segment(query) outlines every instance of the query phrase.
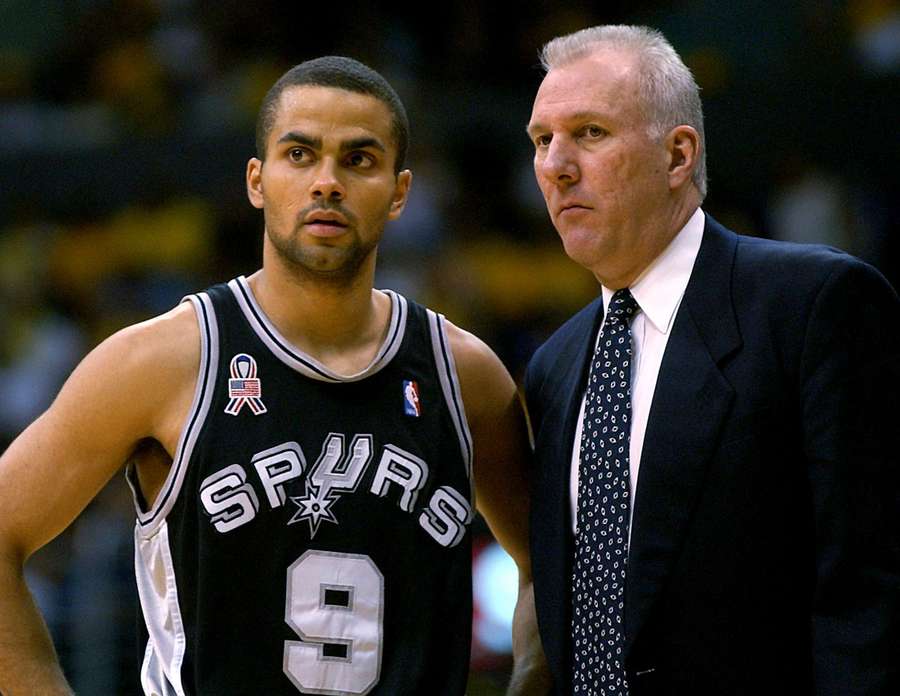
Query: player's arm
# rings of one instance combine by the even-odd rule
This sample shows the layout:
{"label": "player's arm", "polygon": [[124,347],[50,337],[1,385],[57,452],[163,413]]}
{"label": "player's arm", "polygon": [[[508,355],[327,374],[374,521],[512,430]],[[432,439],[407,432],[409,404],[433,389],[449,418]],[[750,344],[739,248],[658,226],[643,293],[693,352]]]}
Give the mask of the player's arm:
{"label": "player's arm", "polygon": [[466,415],[473,441],[474,458],[473,469],[476,505],[495,537],[517,564],[519,575],[519,593],[514,617],[513,646],[515,666],[509,694],[546,694],[549,689],[549,676],[537,629],[531,574],[528,535],[529,491],[527,467],[531,456],[524,413],[515,383],[502,363],[489,347],[476,337],[448,323],[447,332],[456,364]]}
{"label": "player's arm", "polygon": [[154,438],[170,446],[183,402],[195,382],[199,361],[199,331],[191,308],[185,304],[162,317],[127,329],[102,342],[74,371],[51,407],[16,439],[0,458],[0,691],[6,696],[70,694],[44,623],[24,582],[23,564],[38,549],[64,530],[124,463],[143,439]]}

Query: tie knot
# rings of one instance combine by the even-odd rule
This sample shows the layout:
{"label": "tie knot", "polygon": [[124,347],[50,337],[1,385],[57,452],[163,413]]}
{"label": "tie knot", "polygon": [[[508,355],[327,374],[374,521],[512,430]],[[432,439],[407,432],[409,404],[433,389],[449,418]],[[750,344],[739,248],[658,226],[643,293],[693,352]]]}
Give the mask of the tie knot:
{"label": "tie knot", "polygon": [[639,308],[639,306],[628,288],[621,288],[614,293],[611,299],[607,313],[607,321],[614,320],[629,323]]}

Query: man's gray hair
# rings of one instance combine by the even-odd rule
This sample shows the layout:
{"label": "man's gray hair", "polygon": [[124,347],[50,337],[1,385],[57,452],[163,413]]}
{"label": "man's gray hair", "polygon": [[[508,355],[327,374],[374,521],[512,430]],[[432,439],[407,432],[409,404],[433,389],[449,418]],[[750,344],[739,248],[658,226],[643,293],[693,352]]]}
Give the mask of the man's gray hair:
{"label": "man's gray hair", "polygon": [[614,48],[633,52],[639,59],[639,94],[642,109],[647,119],[650,138],[659,139],[677,125],[689,125],[699,133],[700,153],[692,174],[692,180],[704,198],[707,190],[706,167],[706,153],[702,106],[696,81],[673,47],[659,31],[643,26],[605,25],[588,28],[551,40],[543,47],[540,57],[542,66],[547,72],[590,54],[598,48]]}

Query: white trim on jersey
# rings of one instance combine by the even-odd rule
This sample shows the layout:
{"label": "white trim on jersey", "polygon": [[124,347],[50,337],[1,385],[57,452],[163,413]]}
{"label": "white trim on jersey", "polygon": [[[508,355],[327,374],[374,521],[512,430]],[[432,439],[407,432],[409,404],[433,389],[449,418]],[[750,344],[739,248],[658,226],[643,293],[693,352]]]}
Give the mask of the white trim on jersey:
{"label": "white trim on jersey", "polygon": [[149,637],[141,672],[141,683],[145,696],[185,696],[181,673],[186,645],[186,637],[178,600],[178,592],[168,536],[167,524],[164,519],[154,535],[146,538],[136,526],[135,533],[135,571],[139,598]]}
{"label": "white trim on jersey", "polygon": [[275,357],[286,365],[310,378],[327,382],[352,382],[361,380],[379,371],[391,361],[401,346],[406,327],[407,309],[406,298],[390,290],[382,290],[391,299],[391,316],[386,338],[372,362],[364,370],[352,375],[341,375],[331,370],[320,362],[294,346],[284,337],[272,323],[259,305],[246,278],[241,276],[232,280],[228,284],[250,326]]}
{"label": "white trim on jersey", "polygon": [[474,479],[472,474],[473,460],[473,445],[462,398],[453,354],[445,332],[445,317],[427,308],[429,328],[436,366],[440,382],[450,416],[457,432],[462,455],[470,485],[470,501],[473,507],[475,503]]}
{"label": "white trim on jersey", "polygon": [[151,536],[173,506],[181,488],[192,452],[209,411],[214,393],[219,356],[218,326],[212,301],[206,293],[185,297],[183,301],[190,301],[195,311],[200,329],[201,345],[201,358],[193,402],[187,416],[170,470],[154,503],[147,512],[141,509],[136,477],[130,463],[126,478],[134,494],[137,517],[136,527],[143,536]]}

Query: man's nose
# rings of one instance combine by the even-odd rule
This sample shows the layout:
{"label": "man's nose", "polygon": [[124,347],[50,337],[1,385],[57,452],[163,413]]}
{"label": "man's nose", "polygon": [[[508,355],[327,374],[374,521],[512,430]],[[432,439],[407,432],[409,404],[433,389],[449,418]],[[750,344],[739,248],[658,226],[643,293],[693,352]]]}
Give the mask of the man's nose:
{"label": "man's nose", "polygon": [[573,144],[568,142],[564,138],[554,137],[549,144],[546,152],[540,163],[540,174],[552,183],[561,184],[573,184],[579,179],[579,170],[572,150]]}
{"label": "man's nose", "polygon": [[323,158],[316,169],[315,176],[311,186],[311,194],[314,199],[325,199],[342,200],[346,194],[345,188],[338,174],[337,167],[337,163],[329,158]]}

